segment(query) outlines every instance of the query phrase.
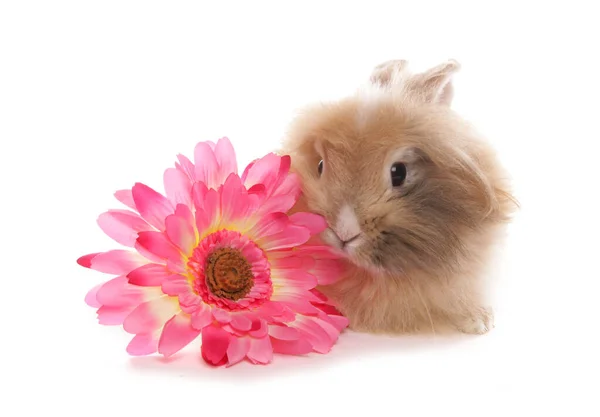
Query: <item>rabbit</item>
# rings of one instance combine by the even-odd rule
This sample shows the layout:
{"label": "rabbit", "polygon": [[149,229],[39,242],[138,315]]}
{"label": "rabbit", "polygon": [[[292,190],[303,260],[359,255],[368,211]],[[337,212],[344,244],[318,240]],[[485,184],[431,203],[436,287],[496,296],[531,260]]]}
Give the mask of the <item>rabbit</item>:
{"label": "rabbit", "polygon": [[351,329],[361,332],[390,334],[449,331],[483,335],[494,326],[486,275],[497,243],[501,240],[517,206],[507,176],[494,151],[471,126],[452,110],[453,89],[452,78],[461,69],[458,61],[450,60],[421,73],[411,73],[406,60],[392,60],[376,66],[364,86],[342,100],[307,106],[293,119],[283,140],[281,151],[291,156],[293,172],[298,175],[302,184],[302,195],[293,211],[308,210],[324,216],[329,227],[320,235],[321,241],[343,256],[346,266],[342,278],[332,284],[319,288],[349,320]]}

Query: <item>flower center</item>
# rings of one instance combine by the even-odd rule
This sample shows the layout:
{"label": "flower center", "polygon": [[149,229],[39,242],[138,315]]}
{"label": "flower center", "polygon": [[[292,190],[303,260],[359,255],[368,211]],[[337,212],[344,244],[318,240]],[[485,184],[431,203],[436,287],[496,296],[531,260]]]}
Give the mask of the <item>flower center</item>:
{"label": "flower center", "polygon": [[215,250],[207,259],[206,270],[206,283],[211,293],[217,297],[224,298],[234,301],[241,299],[249,293],[254,284],[254,277],[252,273],[251,266],[247,260],[238,250],[226,247]]}
{"label": "flower center", "polygon": [[223,229],[213,233],[207,236],[199,242],[187,264],[187,271],[192,280],[192,290],[206,303],[230,311],[234,311],[254,309],[270,299],[273,291],[273,286],[270,276],[270,265],[264,252],[251,240],[237,231],[232,231]]}

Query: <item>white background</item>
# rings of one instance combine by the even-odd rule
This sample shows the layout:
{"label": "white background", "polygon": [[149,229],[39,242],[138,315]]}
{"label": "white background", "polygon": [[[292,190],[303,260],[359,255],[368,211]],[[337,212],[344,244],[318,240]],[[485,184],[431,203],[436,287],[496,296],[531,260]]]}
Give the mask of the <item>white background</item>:
{"label": "white background", "polygon": [[[488,416],[560,414],[578,416],[599,416],[599,251],[598,158],[600,97],[597,13],[590,2],[468,2],[451,1],[271,2],[39,1],[1,1],[0,6],[0,92],[1,254],[0,416],[50,415],[240,415],[441,415]],[[243,364],[229,369],[208,367],[199,360],[194,348],[167,363],[151,358],[129,358],[124,349],[129,337],[121,329],[98,326],[94,311],[82,302],[86,291],[107,276],[80,268],[74,261],[82,254],[115,247],[94,223],[98,213],[118,205],[111,193],[140,181],[162,190],[162,169],[172,165],[178,152],[191,155],[195,142],[229,136],[238,150],[241,165],[276,148],[295,109],[311,101],[350,94],[379,61],[405,57],[419,70],[453,57],[464,65],[456,80],[455,109],[477,125],[494,145],[513,177],[521,207],[498,266],[496,328],[486,336],[452,340],[402,337],[386,338],[346,333],[329,355],[292,358],[278,356],[267,368]]]}

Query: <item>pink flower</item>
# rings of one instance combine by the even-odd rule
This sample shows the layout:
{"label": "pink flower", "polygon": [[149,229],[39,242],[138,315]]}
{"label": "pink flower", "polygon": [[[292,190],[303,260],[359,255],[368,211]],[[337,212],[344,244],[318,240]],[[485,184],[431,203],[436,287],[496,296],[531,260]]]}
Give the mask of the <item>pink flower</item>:
{"label": "pink flower", "polygon": [[194,163],[180,154],[175,168],[168,168],[164,173],[165,196],[138,182],[131,190],[118,191],[114,196],[132,210],[111,210],[99,216],[98,223],[104,232],[117,242],[130,248],[86,255],[78,259],[79,265],[117,276],[89,291],[85,301],[97,310],[99,322],[105,325],[122,325],[125,331],[135,335],[126,349],[131,355],[146,355],[158,352],[165,356],[173,355],[201,334],[203,359],[214,365],[232,365],[246,358],[253,363],[267,364],[271,361],[273,352],[288,354],[327,353],[348,323],[315,288],[319,284],[330,283],[338,278],[340,270],[336,256],[325,246],[306,244],[327,226],[322,217],[309,213],[285,214],[299,198],[300,189],[297,177],[289,172],[290,157],[271,154],[251,163],[239,177],[234,149],[228,139],[224,138],[215,143],[202,141],[195,148]]}

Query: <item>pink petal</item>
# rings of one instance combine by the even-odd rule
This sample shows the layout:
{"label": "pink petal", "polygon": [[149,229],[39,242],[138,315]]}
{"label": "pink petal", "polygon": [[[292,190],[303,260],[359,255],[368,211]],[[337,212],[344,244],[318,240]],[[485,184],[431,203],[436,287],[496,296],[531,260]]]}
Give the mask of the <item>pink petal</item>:
{"label": "pink petal", "polygon": [[307,228],[311,234],[318,234],[324,231],[328,227],[326,221],[324,217],[313,213],[298,212],[293,214],[289,217],[290,220],[293,224]]}
{"label": "pink petal", "polygon": [[248,188],[247,192],[252,195],[256,195],[262,198],[266,197],[266,189],[264,185],[262,184],[256,184]]}
{"label": "pink petal", "polygon": [[193,164],[188,158],[183,155],[179,154],[177,156],[180,166],[177,168],[181,170],[187,175],[191,182],[195,182],[195,168]]}
{"label": "pink petal", "polygon": [[274,338],[281,340],[285,340],[289,341],[292,340],[296,340],[300,338],[300,333],[296,328],[280,325],[269,325],[269,335]]}
{"label": "pink petal", "polygon": [[270,236],[261,238],[257,242],[262,249],[266,251],[288,248],[290,248],[301,245],[307,241],[310,237],[310,232],[307,228],[291,225],[287,225],[284,231],[275,234]]}
{"label": "pink petal", "polygon": [[156,352],[158,348],[158,335],[154,333],[149,333],[147,334],[139,334],[135,336],[127,346],[127,351],[130,355],[135,356],[143,356],[152,354]]}
{"label": "pink petal", "polygon": [[268,327],[267,322],[263,319],[256,319],[252,321],[252,326],[249,332],[249,335],[255,338],[262,338],[266,336],[268,332]]}
{"label": "pink petal", "polygon": [[129,333],[139,334],[151,332],[160,328],[171,318],[180,311],[177,299],[173,297],[164,296],[150,301],[145,302],[136,307],[126,319],[123,324],[123,329]]}
{"label": "pink petal", "polygon": [[177,298],[180,306],[183,311],[189,314],[191,314],[198,310],[198,308],[202,306],[203,302],[201,298],[188,286],[185,291],[178,294]]}
{"label": "pink petal", "polygon": [[290,174],[289,169],[291,161],[289,156],[280,157],[273,154],[269,154],[249,165],[242,175],[242,179],[245,186],[250,189],[257,184],[263,184],[265,188],[265,195],[267,199],[262,205],[258,213],[262,215],[277,211],[286,212],[293,206],[299,197],[301,190],[299,180],[295,174]]}
{"label": "pink petal", "polygon": [[298,199],[301,193],[301,184],[300,179],[297,174],[293,173],[289,173],[285,175],[283,180],[276,189],[273,194],[274,196],[291,195],[296,199]]}
{"label": "pink petal", "polygon": [[271,213],[280,212],[284,213],[290,210],[295,204],[297,200],[297,196],[291,194],[283,195],[271,196],[260,204],[260,206],[257,211],[257,214],[261,216]]}
{"label": "pink petal", "polygon": [[215,224],[219,220],[221,216],[220,197],[218,192],[213,189],[209,189],[206,194],[204,198],[204,202],[203,209],[206,214],[211,221],[210,225],[211,224]]}
{"label": "pink petal", "polygon": [[241,182],[240,178],[235,174],[231,174],[226,180],[223,186],[220,190],[220,205],[222,213],[222,222],[225,223],[243,219],[248,213],[248,196],[246,191]]}
{"label": "pink petal", "polygon": [[317,259],[314,266],[309,271],[317,278],[319,285],[329,285],[334,283],[338,281],[343,277],[343,273],[344,269],[341,261],[336,259]]}
{"label": "pink petal", "polygon": [[194,152],[195,174],[196,180],[205,183],[207,187],[216,189],[221,184],[217,184],[216,179],[217,172],[219,168],[215,156],[214,152],[209,144],[204,142],[201,142],[196,145]]}
{"label": "pink petal", "polygon": [[122,325],[125,319],[132,311],[135,307],[135,305],[129,305],[114,307],[105,305],[101,307],[97,310],[97,313],[99,324],[104,325]]}
{"label": "pink petal", "polygon": [[246,188],[251,189],[254,185],[258,185],[258,183],[249,184],[247,180],[249,174],[254,165],[257,161],[258,160],[254,160],[249,163],[245,168],[241,176],[240,177]]}
{"label": "pink petal", "polygon": [[287,174],[288,174],[291,167],[291,157],[288,155],[282,155],[280,159],[280,161],[279,172],[278,172],[280,180],[275,184],[277,188],[281,183],[282,183],[286,175]]}
{"label": "pink petal", "polygon": [[101,229],[110,237],[117,242],[125,246],[134,247],[138,232],[153,230],[153,228],[136,213],[124,210],[109,210],[98,217],[97,222]]}
{"label": "pink petal", "polygon": [[212,310],[213,317],[218,321],[223,324],[225,324],[229,323],[232,319],[231,314],[219,308],[216,308]]}
{"label": "pink petal", "polygon": [[95,297],[97,303],[103,306],[119,307],[122,306],[135,306],[144,301],[144,295],[139,289],[129,284],[125,276],[119,276],[108,281],[101,286],[96,292]]}
{"label": "pink petal", "polygon": [[242,175],[242,180],[247,189],[256,184],[264,184],[268,195],[271,195],[274,186],[279,179],[279,170],[281,163],[281,157],[272,153],[270,153],[255,161],[247,167],[245,171]]}
{"label": "pink petal", "polygon": [[266,215],[251,228],[248,233],[254,240],[258,240],[262,238],[266,238],[283,232],[290,223],[288,216],[284,213],[278,212]]}
{"label": "pink petal", "polygon": [[189,177],[182,171],[175,168],[170,168],[165,171],[163,179],[166,195],[174,207],[180,204],[187,206],[191,206],[191,194],[192,184]]}
{"label": "pink petal", "polygon": [[298,328],[301,332],[312,345],[314,350],[319,353],[326,353],[330,351],[335,340],[333,340],[325,329],[318,324],[311,318],[305,318],[307,319],[297,320],[291,324]]}
{"label": "pink petal", "polygon": [[198,234],[201,236],[205,234],[209,228],[211,224],[212,220],[206,213],[203,209],[197,209],[195,213],[195,221],[196,229],[198,230]]}
{"label": "pink petal", "polygon": [[282,249],[287,249],[301,245],[307,241],[310,237],[310,231],[306,227],[293,225],[285,213],[276,212],[264,216],[248,233],[263,249],[270,251],[276,251]]}
{"label": "pink petal", "polygon": [[227,349],[227,358],[228,360],[227,367],[231,366],[243,360],[248,352],[250,348],[251,340],[247,337],[232,337],[229,345]]}
{"label": "pink petal", "polygon": [[315,303],[313,302],[312,304],[328,315],[338,315],[340,314],[335,307],[329,304],[323,303]]}
{"label": "pink petal", "polygon": [[271,270],[273,282],[280,282],[291,288],[296,288],[304,290],[309,290],[317,286],[317,280],[315,276],[302,269],[293,269],[281,270],[274,268]]}
{"label": "pink petal", "polygon": [[228,361],[226,355],[231,339],[231,335],[219,327],[209,326],[202,329],[202,341],[201,350],[203,359],[207,362],[216,366],[223,365]]}
{"label": "pink petal", "polygon": [[137,241],[139,245],[163,260],[182,261],[182,254],[171,242],[164,233],[151,231],[152,232],[140,232]]}
{"label": "pink petal", "polygon": [[166,322],[159,340],[158,348],[158,352],[166,357],[168,357],[174,354],[186,346],[196,338],[200,333],[200,331],[193,328],[190,322],[190,317],[185,313],[179,313]]}
{"label": "pink petal", "polygon": [[165,219],[166,233],[170,241],[174,244],[185,254],[189,256],[191,253],[196,243],[196,238],[192,223],[190,223],[185,219],[176,215],[170,215]]}
{"label": "pink petal", "polygon": [[214,153],[218,164],[220,168],[220,172],[224,175],[223,179],[227,177],[229,174],[233,173],[237,175],[237,163],[236,154],[234,149],[231,143],[228,138],[224,137],[218,140],[214,149]]}
{"label": "pink petal", "polygon": [[291,158],[288,154],[280,157],[279,166],[276,179],[272,186],[271,196],[281,195],[286,194],[296,194],[295,197],[300,195],[295,193],[290,192],[288,183],[290,178],[294,178],[295,174],[288,174],[291,166]]}
{"label": "pink petal", "polygon": [[349,323],[349,320],[345,317],[341,315],[336,315],[330,314],[326,316],[327,320],[330,324],[331,324],[340,332],[344,329],[348,327]]}
{"label": "pink petal", "polygon": [[187,206],[182,204],[178,204],[180,205],[177,205],[175,211],[175,215],[181,218],[187,222],[188,224],[193,225],[195,219],[190,207]]}
{"label": "pink petal", "polygon": [[128,273],[134,269],[147,263],[145,259],[137,253],[125,250],[114,250],[96,254],[94,256],[90,255],[85,256],[79,259],[78,263],[83,266],[89,265],[88,267],[103,273],[119,275]]}
{"label": "pink petal", "polygon": [[333,306],[329,304],[325,303],[317,303],[313,302],[312,304],[326,314],[340,315],[339,311]]}
{"label": "pink petal", "polygon": [[186,260],[184,257],[183,259],[173,260],[167,260],[166,266],[167,265],[168,270],[173,272],[174,273],[184,274],[187,273]]}
{"label": "pink petal", "polygon": [[192,326],[196,329],[201,330],[213,322],[213,318],[212,314],[211,309],[207,304],[201,303],[198,307],[196,311],[192,314],[191,321]]}
{"label": "pink petal", "polygon": [[141,286],[160,286],[163,281],[170,275],[165,266],[165,265],[149,263],[133,270],[127,276],[130,284]]}
{"label": "pink petal", "polygon": [[261,216],[257,216],[258,210],[264,199],[264,197],[258,194],[253,194],[248,191],[248,206],[247,213],[253,214],[254,216],[259,217]]}
{"label": "pink petal", "polygon": [[[309,291],[318,298],[318,301],[311,301],[311,303],[322,311],[328,316],[341,316],[341,313],[331,304],[329,299],[322,293],[316,289],[313,289]],[[343,326],[339,329],[346,327],[347,326]]]}
{"label": "pink petal", "polygon": [[318,314],[319,310],[309,302],[312,300],[306,298],[306,293],[299,292],[297,293],[285,292],[280,290],[272,294],[271,300],[275,301],[279,301],[288,306],[294,311],[301,314],[315,315]]}
{"label": "pink petal", "polygon": [[202,235],[210,228],[217,225],[220,219],[220,197],[218,192],[213,189],[208,190],[207,192],[200,197],[198,194],[202,192],[202,185],[196,186],[195,184],[195,190],[196,190],[194,198],[196,210],[195,216],[196,218],[196,226],[199,234]]}
{"label": "pink petal", "polygon": [[293,299],[303,300],[310,303],[314,302],[319,303],[323,301],[313,292],[313,289],[309,290],[302,290],[295,288],[282,287],[277,289],[274,293],[278,299],[273,301],[281,301],[279,302],[287,301]]}
{"label": "pink petal", "polygon": [[164,223],[166,217],[174,212],[174,208],[170,201],[162,195],[144,184],[136,183],[132,189],[132,193],[136,208],[144,219],[150,224],[161,231],[164,231],[165,226]]}
{"label": "pink petal", "polygon": [[183,275],[177,274],[170,274],[165,278],[161,284],[161,288],[164,293],[171,296],[177,296],[180,294],[188,292],[190,288],[190,285],[187,279]]}
{"label": "pink petal", "polygon": [[295,256],[296,251],[286,250],[280,251],[272,251],[269,253],[272,266],[279,270],[288,270],[307,269],[314,265],[314,260],[309,257],[303,257]]}
{"label": "pink petal", "polygon": [[[330,317],[327,317],[327,321],[324,317],[323,319],[314,317],[311,319],[316,323],[322,328],[326,331],[332,341],[334,342],[338,340],[341,330],[347,326],[347,319],[345,320],[346,324],[342,329],[335,325],[330,321]],[[341,316],[336,316],[339,317]]]}
{"label": "pink petal", "polygon": [[101,307],[101,302],[100,304],[97,300],[97,293],[99,289],[105,284],[103,283],[94,287],[90,290],[88,292],[85,297],[85,303],[89,306],[94,308],[98,308]]}
{"label": "pink petal", "polygon": [[81,266],[85,267],[86,268],[91,268],[91,264],[92,259],[96,257],[99,253],[91,253],[93,254],[88,254],[81,257],[77,259],[77,263]]}
{"label": "pink petal", "polygon": [[247,356],[251,362],[255,363],[266,364],[272,361],[273,354],[273,350],[270,339],[268,336],[258,339],[252,338],[250,348],[248,351]]}
{"label": "pink petal", "polygon": [[341,259],[339,254],[332,248],[321,243],[317,245],[304,245],[301,247],[295,249],[296,255],[299,256],[308,256],[315,257],[315,256],[319,259]]}
{"label": "pink petal", "polygon": [[230,324],[233,328],[239,331],[248,331],[251,329],[252,325],[252,320],[245,316],[244,313],[238,313],[233,315]]}
{"label": "pink petal", "polygon": [[280,316],[284,314],[285,310],[288,309],[284,304],[277,302],[269,300],[262,305],[256,310],[256,314],[257,314],[271,322],[272,317]]}
{"label": "pink petal", "polygon": [[208,192],[208,188],[205,183],[199,182],[193,183],[192,192],[192,198],[194,205],[196,209],[204,209],[204,203],[206,195]]}
{"label": "pink petal", "polygon": [[146,259],[147,259],[147,262],[151,262],[159,264],[164,264],[164,259],[160,257],[149,251],[141,245],[139,243],[136,238],[136,242],[134,246],[134,247],[138,253]]}
{"label": "pink petal", "polygon": [[282,340],[274,338],[271,338],[271,342],[273,350],[276,353],[291,355],[302,355],[310,353],[313,349],[311,344],[307,340],[303,339],[295,340]]}
{"label": "pink petal", "polygon": [[271,212],[288,212],[297,202],[301,194],[301,189],[300,180],[298,176],[294,174],[289,174],[285,176],[284,181],[279,185],[277,189],[273,191],[266,201],[262,204],[260,214],[265,214]]}
{"label": "pink petal", "polygon": [[126,206],[134,210],[137,210],[132,194],[132,191],[128,189],[124,190],[120,190],[114,193],[115,198],[120,202]]}

